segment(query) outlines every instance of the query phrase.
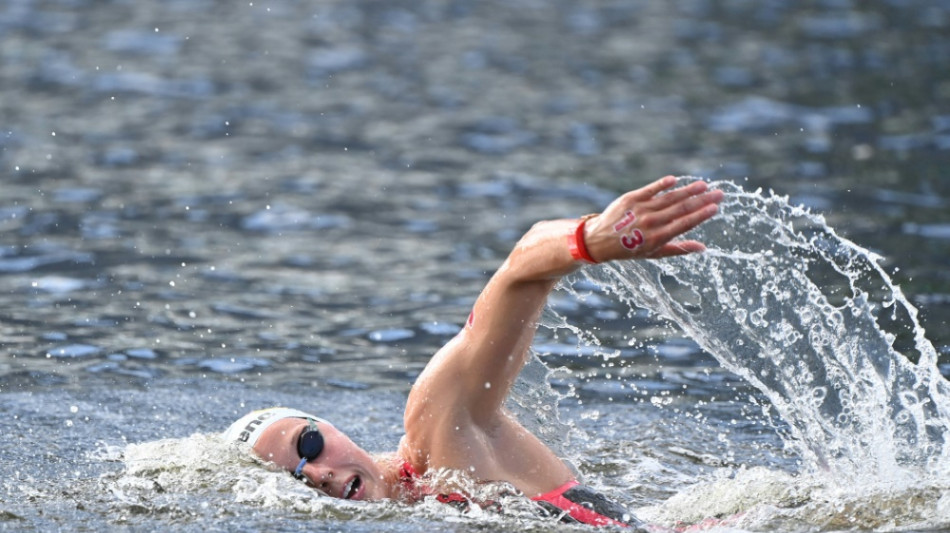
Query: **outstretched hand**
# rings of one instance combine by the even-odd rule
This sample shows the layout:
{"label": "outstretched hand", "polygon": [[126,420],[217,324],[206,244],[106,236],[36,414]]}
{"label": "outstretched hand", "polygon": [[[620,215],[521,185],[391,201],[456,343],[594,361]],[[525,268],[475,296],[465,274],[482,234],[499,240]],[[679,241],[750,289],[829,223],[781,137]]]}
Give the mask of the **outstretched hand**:
{"label": "outstretched hand", "polygon": [[667,176],[641,188],[627,193],[614,200],[600,215],[588,220],[584,229],[584,239],[590,255],[599,262],[621,259],[659,258],[703,251],[706,246],[695,240],[673,240],[712,217],[718,212],[718,205],[723,199],[723,192],[719,190],[710,190],[705,182],[697,181],[676,189],[677,179],[672,176]]}

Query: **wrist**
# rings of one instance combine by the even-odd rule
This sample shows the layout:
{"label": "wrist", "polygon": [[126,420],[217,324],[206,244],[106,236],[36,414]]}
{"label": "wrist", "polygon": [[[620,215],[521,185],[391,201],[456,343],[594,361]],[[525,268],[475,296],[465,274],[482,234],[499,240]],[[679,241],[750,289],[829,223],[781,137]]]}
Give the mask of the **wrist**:
{"label": "wrist", "polygon": [[596,214],[591,214],[581,217],[574,231],[568,234],[568,248],[572,258],[576,261],[582,261],[589,264],[595,264],[599,263],[590,253],[587,247],[585,235],[586,224],[588,220],[598,215]]}

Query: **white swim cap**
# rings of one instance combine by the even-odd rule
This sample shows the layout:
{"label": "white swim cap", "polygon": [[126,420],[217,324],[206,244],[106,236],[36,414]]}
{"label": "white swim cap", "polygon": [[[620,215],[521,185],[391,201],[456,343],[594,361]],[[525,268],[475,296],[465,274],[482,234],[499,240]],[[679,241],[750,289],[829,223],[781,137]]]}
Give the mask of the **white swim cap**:
{"label": "white swim cap", "polygon": [[287,418],[313,419],[319,422],[332,425],[323,419],[297,409],[282,407],[275,407],[260,410],[252,411],[235,422],[223,433],[223,438],[228,442],[244,442],[251,446],[255,444],[267,427],[280,420]]}

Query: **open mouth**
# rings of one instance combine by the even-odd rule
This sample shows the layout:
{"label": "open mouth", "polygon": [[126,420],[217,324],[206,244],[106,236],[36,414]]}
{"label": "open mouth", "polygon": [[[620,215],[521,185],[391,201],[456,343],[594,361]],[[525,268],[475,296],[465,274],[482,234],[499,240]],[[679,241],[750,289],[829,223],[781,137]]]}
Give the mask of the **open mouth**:
{"label": "open mouth", "polygon": [[358,493],[360,488],[362,484],[359,476],[355,476],[343,487],[343,493],[342,497],[345,499],[352,499]]}

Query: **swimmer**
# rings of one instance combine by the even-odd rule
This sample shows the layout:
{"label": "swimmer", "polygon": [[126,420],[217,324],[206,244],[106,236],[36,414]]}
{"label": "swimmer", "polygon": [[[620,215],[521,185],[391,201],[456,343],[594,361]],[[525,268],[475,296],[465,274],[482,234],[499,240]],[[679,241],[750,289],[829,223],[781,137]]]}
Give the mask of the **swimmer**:
{"label": "swimmer", "polygon": [[244,442],[261,458],[329,496],[353,500],[416,499],[429,495],[448,503],[468,501],[465,495],[430,488],[420,477],[436,470],[458,471],[478,482],[504,482],[563,520],[595,525],[642,525],[629,511],[580,484],[569,466],[507,411],[504,405],[511,387],[530,356],[529,350],[548,296],[561,278],[585,265],[620,260],[653,259],[704,251],[703,243],[677,238],[715,215],[724,194],[699,180],[678,188],[676,178],[668,176],[616,198],[602,213],[575,219],[548,220],[536,224],[523,236],[480,294],[463,329],[433,356],[410,390],[404,415],[404,434],[395,453],[370,455],[328,421],[296,409],[274,408],[252,412],[234,423],[223,435],[229,441]]}

